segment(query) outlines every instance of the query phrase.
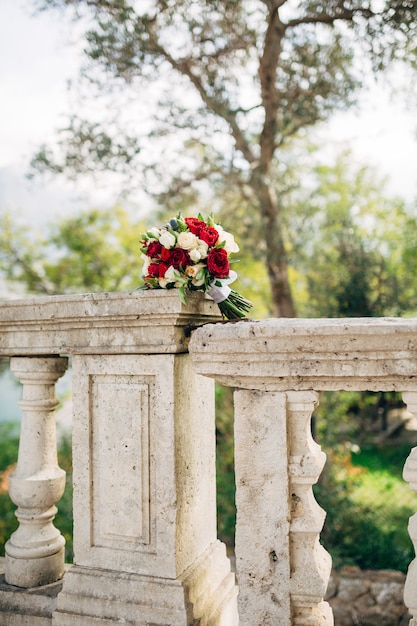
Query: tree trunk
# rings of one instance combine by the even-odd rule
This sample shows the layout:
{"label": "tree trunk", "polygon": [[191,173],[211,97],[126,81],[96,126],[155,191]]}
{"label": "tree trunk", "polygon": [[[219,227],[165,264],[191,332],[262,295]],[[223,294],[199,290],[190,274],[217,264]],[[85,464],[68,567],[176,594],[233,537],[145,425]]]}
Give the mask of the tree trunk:
{"label": "tree trunk", "polygon": [[288,277],[287,253],[284,242],[282,222],[280,214],[280,209],[274,189],[267,183],[261,173],[255,170],[252,175],[251,186],[259,204],[259,208],[262,219],[263,236],[266,244],[266,262],[271,289],[274,317],[296,317],[295,309]]}

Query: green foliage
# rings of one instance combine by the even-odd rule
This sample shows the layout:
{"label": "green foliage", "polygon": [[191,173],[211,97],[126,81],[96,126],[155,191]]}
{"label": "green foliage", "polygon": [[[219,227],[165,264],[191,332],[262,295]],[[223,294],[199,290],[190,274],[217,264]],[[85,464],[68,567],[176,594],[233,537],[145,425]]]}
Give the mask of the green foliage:
{"label": "green foliage", "polygon": [[121,137],[117,131],[109,129],[104,130],[97,123],[72,117],[69,121],[68,126],[60,131],[59,145],[66,149],[64,162],[60,163],[54,162],[54,153],[45,143],[39,149],[34,163],[39,172],[50,172],[54,174],[61,174],[67,170],[77,171],[82,168],[85,172],[109,171],[114,170],[125,175],[131,174],[131,170],[136,162],[140,149],[137,138],[125,136]]}
{"label": "green foliage", "polygon": [[10,281],[23,283],[29,293],[46,294],[74,293],[86,291],[95,292],[128,290],[138,288],[141,283],[139,253],[139,237],[144,228],[143,224],[133,222],[121,207],[117,206],[110,210],[91,210],[70,218],[66,218],[51,225],[41,233],[24,225],[20,225],[7,214],[0,219],[0,271]]}
{"label": "green foliage", "polygon": [[19,434],[17,426],[14,423],[0,422],[0,555],[4,555],[4,547],[5,543],[17,527],[17,520],[14,514],[15,508],[9,497],[6,487],[8,472],[17,459],[19,442]]}
{"label": "green foliage", "polygon": [[368,444],[374,436],[379,434],[386,430],[388,412],[393,409],[403,408],[404,404],[401,398],[401,394],[396,392],[386,392],[372,393],[360,391],[342,391],[337,393],[331,392],[321,393],[320,402],[314,413],[314,432],[317,439],[325,448],[333,448],[353,442],[360,445]]}
{"label": "green foliage", "polygon": [[218,534],[219,538],[229,546],[234,546],[235,526],[236,521],[235,494],[234,453],[233,410],[233,389],[216,384],[216,440],[217,452],[216,457]]}
{"label": "green foliage", "polygon": [[286,215],[288,238],[293,241],[293,260],[297,283],[294,291],[300,316],[308,317],[344,317],[401,315],[417,309],[417,288],[415,267],[417,260],[415,252],[416,213],[401,200],[386,194],[383,183],[370,168],[353,165],[350,152],[341,152],[331,166],[316,162],[310,170],[308,188],[293,190]]}
{"label": "green foliage", "polygon": [[394,448],[370,446],[358,452],[353,452],[345,447],[328,453],[328,463],[314,491],[319,504],[328,512],[324,528],[321,534],[321,542],[331,554],[336,568],[346,565],[354,565],[364,569],[393,569],[405,572],[414,556],[414,551],[408,534],[407,527],[409,517],[414,514],[417,506],[417,497],[401,477],[402,468],[410,450],[410,446],[402,445]]}
{"label": "green foliage", "polygon": [[4,472],[8,468],[15,462],[16,462],[19,442],[19,428],[15,423],[9,422],[0,422],[0,444],[1,448],[0,459],[0,472]]}
{"label": "green foliage", "polygon": [[64,493],[61,499],[57,504],[58,511],[54,523],[66,540],[65,551],[65,559],[67,563],[73,563],[73,499],[72,476],[72,448],[71,437],[67,435],[60,439],[58,446],[58,463],[61,468],[65,470],[66,474],[66,484]]}
{"label": "green foliage", "polygon": [[404,406],[399,395],[395,392],[383,393],[345,392],[323,393],[314,415],[314,436],[326,452],[328,459],[318,484],[314,489],[317,500],[327,513],[325,525],[321,534],[321,541],[332,556],[334,566],[354,565],[366,569],[382,569],[389,568],[405,571],[414,556],[413,549],[407,530],[408,519],[416,510],[417,498],[402,478],[402,470],[411,445],[387,443],[383,446],[373,444],[374,437],[384,430],[388,410]]}

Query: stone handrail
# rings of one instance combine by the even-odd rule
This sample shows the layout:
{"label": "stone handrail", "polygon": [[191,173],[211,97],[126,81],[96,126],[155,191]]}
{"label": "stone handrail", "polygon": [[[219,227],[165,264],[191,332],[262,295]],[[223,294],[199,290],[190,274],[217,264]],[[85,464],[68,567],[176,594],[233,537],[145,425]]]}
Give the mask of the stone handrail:
{"label": "stone handrail", "polygon": [[[10,495],[17,506],[18,528],[6,545],[5,584],[0,583],[0,623],[37,626],[109,626],[124,623],[134,626],[269,626],[326,626],[333,623],[332,611],[323,599],[330,576],[331,558],[318,542],[325,515],[313,497],[312,487],[324,467],[325,455],[311,436],[310,419],[322,390],[400,390],[410,411],[417,415],[417,319],[271,320],[220,324],[216,305],[199,293],[184,307],[174,291],[51,297],[0,303],[0,356],[11,357],[11,368],[23,384],[21,436],[17,466],[10,479]],[[239,597],[224,546],[216,539],[214,380],[235,388],[235,454],[237,519],[236,551]],[[74,563],[64,573],[63,538],[52,523],[65,478],[57,463],[54,412],[54,383],[65,372],[68,356],[73,364]],[[417,561],[411,563],[405,586],[405,601],[417,626]],[[417,452],[414,448],[405,465],[404,478],[417,491]],[[417,548],[417,516],[409,524],[410,535]],[[48,594],[51,601],[43,613],[39,605]]]}
{"label": "stone handrail", "polygon": [[[310,421],[321,391],[335,390],[403,391],[403,399],[411,413],[417,415],[417,319],[274,319],[262,321],[246,321],[236,324],[208,324],[194,333],[189,348],[195,370],[235,389],[235,460],[237,517],[236,532],[236,567],[239,586],[238,606],[241,626],[267,625],[308,626],[334,624],[330,607],[323,600],[330,576],[331,559],[318,541],[325,514],[314,499],[312,485],[317,482],[325,462],[325,455],[312,437]],[[417,559],[410,564],[405,586],[405,603],[413,617],[409,625],[417,626]],[[403,478],[417,491],[417,448],[413,448],[405,465]],[[409,530],[413,544],[417,549],[417,514],[410,519]]]}

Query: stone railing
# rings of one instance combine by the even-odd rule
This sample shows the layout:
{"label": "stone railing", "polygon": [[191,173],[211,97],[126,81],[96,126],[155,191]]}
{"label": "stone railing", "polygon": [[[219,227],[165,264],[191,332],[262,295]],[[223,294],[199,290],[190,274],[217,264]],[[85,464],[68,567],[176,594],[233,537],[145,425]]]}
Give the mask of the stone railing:
{"label": "stone railing", "polygon": [[[216,307],[210,300],[197,296],[184,308],[174,291],[44,298],[0,303],[0,356],[11,356],[11,368],[23,384],[21,436],[17,466],[10,478],[10,496],[17,505],[19,526],[6,545],[5,576],[0,585],[0,624],[11,626],[109,626],[123,623],[132,626],[308,626],[333,624],[332,612],[323,599],[330,576],[331,560],[318,541],[325,514],[314,500],[312,488],[324,466],[325,455],[311,437],[310,420],[322,390],[400,390],[411,412],[417,413],[417,320],[386,319],[245,321],[235,324],[220,324]],[[239,596],[223,544],[216,539],[214,391],[212,378],[235,388],[235,458],[237,490],[236,562]],[[53,522],[64,484],[64,473],[57,464],[54,412],[55,404],[54,382],[65,372],[68,356],[73,364],[74,564],[63,567],[63,538]],[[405,585],[405,601],[417,626],[417,561],[412,561]],[[404,477],[417,491],[417,452],[414,448],[405,466]],[[412,541],[417,545],[417,516],[409,524]]]}
{"label": "stone railing", "polygon": [[[195,370],[235,389],[235,460],[237,517],[236,534],[236,568],[239,585],[238,606],[241,626],[279,625],[306,626],[333,624],[333,616],[328,604],[323,600],[330,577],[331,559],[318,541],[326,515],[314,499],[312,485],[316,483],[325,463],[325,455],[311,436],[310,420],[321,391],[333,390],[403,391],[403,399],[411,413],[417,416],[417,319],[367,319],[318,319],[299,320],[279,319],[223,325],[207,325],[194,332],[189,348]],[[405,585],[404,600],[412,616],[409,626],[417,626],[417,559],[410,565]],[[412,489],[417,490],[417,448],[413,448],[405,464],[404,477]],[[409,531],[413,544],[417,548],[417,514],[410,518]]]}

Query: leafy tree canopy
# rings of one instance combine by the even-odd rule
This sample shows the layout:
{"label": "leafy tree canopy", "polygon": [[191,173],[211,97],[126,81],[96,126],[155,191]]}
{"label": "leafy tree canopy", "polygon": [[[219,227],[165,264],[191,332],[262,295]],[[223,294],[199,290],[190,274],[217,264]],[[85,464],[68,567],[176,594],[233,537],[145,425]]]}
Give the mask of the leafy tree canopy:
{"label": "leafy tree canopy", "polygon": [[16,223],[8,213],[0,219],[0,270],[8,281],[23,283],[29,293],[48,295],[66,293],[118,291],[138,288],[141,284],[141,264],[139,260],[139,235],[143,228],[143,224],[133,223],[126,212],[119,207],[106,211],[90,210],[71,218],[63,219],[41,233]]}
{"label": "leafy tree canopy", "polygon": [[[36,0],[40,9],[69,7],[86,22],[87,75],[97,84],[102,95],[112,91],[118,100],[122,86],[129,86],[136,95],[137,112],[136,123],[128,122],[122,111],[108,106],[111,122],[104,131],[95,120],[72,119],[61,137],[61,153],[42,147],[34,164],[44,170],[79,172],[99,167],[121,171],[133,167],[137,178],[161,201],[188,194],[189,199],[206,188],[202,181],[226,181],[249,200],[252,213],[259,216],[260,236],[265,243],[265,256],[275,315],[291,316],[296,313],[288,278],[291,244],[285,237],[281,198],[275,191],[280,175],[281,152],[292,138],[307,128],[327,118],[333,111],[352,105],[367,70],[381,71],[397,61],[416,66],[417,0],[330,0],[326,2],[285,0],[63,0]],[[149,94],[158,92],[159,96],[153,120],[143,116],[141,106],[149,101]],[[169,155],[156,148],[160,137],[165,139],[174,132]]]}
{"label": "leafy tree canopy", "polygon": [[[295,266],[298,271],[298,288],[294,290],[299,299],[305,292],[304,301],[299,300],[298,308],[304,317],[317,317],[395,316],[414,313],[417,309],[416,258],[416,212],[399,198],[391,197],[385,191],[384,183],[371,168],[352,165],[350,152],[345,152],[338,156],[333,166],[318,164],[314,167],[308,197],[301,198],[298,190],[294,195],[288,217],[288,227],[293,233]],[[308,201],[308,212],[304,207]]]}
{"label": "leafy tree canopy", "polygon": [[[416,212],[401,200],[386,193],[384,183],[371,168],[354,165],[350,152],[340,153],[333,165],[323,164],[311,146],[302,149],[310,157],[303,160],[296,155],[286,154],[286,177],[288,182],[295,179],[302,165],[303,178],[309,183],[301,187],[289,185],[282,208],[283,229],[294,261],[290,269],[290,282],[297,308],[303,317],[332,317],[408,315],[417,312],[417,221]],[[0,277],[23,284],[27,292],[49,294],[88,291],[110,291],[134,289],[142,285],[139,234],[155,223],[142,224],[133,220],[126,211],[117,206],[109,211],[89,210],[74,217],[61,219],[38,233],[24,225],[20,225],[6,213],[0,220]],[[273,312],[267,273],[263,260],[264,251],[248,214],[250,208],[229,189],[220,192],[224,203],[217,214],[226,230],[234,230],[240,249],[237,267],[239,282],[237,288],[254,302],[254,317],[269,317]],[[173,216],[170,212],[160,216],[160,223]]]}

